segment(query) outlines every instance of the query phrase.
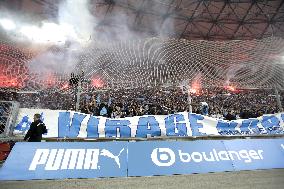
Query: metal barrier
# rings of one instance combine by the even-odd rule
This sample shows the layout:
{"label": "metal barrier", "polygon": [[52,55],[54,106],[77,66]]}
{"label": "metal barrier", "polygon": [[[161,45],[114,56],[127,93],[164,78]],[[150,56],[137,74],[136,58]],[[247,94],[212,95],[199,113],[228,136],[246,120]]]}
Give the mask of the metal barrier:
{"label": "metal barrier", "polygon": [[12,127],[14,127],[16,119],[19,109],[19,104],[18,102],[10,101],[0,101],[0,136],[1,138],[6,137],[8,137],[12,135],[12,131],[13,131]]}
{"label": "metal barrier", "polygon": [[[180,137],[182,136],[177,137],[173,136],[165,137],[166,136],[161,137],[143,138],[106,138],[108,137],[102,138],[43,138],[42,142],[97,142],[118,141],[127,141],[131,142],[146,141],[185,141],[206,140],[223,140],[244,139],[267,139],[284,138],[284,135],[276,134],[274,135],[244,135],[226,136],[222,135],[218,136],[219,135],[199,136],[192,136]],[[0,142],[6,142],[10,141],[17,142],[23,142],[23,136],[12,136],[7,138],[0,138]]]}

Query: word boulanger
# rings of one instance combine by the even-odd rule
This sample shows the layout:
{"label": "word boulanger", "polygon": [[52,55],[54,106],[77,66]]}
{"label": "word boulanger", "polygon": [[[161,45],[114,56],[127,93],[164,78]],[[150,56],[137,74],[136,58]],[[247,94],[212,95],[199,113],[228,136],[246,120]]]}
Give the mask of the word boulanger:
{"label": "word boulanger", "polygon": [[221,161],[225,161],[236,160],[243,161],[246,163],[250,163],[254,160],[263,160],[263,150],[250,150],[228,151],[217,151],[216,149],[212,149],[212,151],[206,152],[185,152],[181,150],[177,150],[177,156],[176,154],[172,149],[168,148],[156,148],[152,151],[151,156],[152,162],[158,166],[162,167],[165,166],[171,166],[178,161],[182,162],[183,163],[190,163],[188,162],[198,163],[204,161],[212,162]]}

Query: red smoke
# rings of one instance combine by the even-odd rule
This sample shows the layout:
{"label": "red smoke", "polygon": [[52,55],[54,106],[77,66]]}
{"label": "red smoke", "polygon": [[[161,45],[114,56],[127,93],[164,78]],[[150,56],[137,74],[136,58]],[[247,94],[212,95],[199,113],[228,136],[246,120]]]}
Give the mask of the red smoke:
{"label": "red smoke", "polygon": [[104,85],[104,81],[100,78],[95,77],[93,78],[92,78],[91,82],[92,86],[96,88],[100,88],[104,87],[105,83]]}
{"label": "red smoke", "polygon": [[6,65],[4,64],[0,64],[0,88],[22,88],[24,85],[24,83],[23,79],[19,78],[19,74],[18,76],[17,73],[15,73],[16,68],[15,68],[12,70],[8,70]]}
{"label": "red smoke", "polygon": [[16,78],[14,78],[1,74],[0,77],[0,88],[20,88],[24,85],[23,84],[20,80],[19,82]]}
{"label": "red smoke", "polygon": [[20,88],[24,87],[24,85],[28,77],[28,69],[25,64],[29,59],[29,57],[27,56],[20,50],[11,46],[4,44],[0,44],[0,88]]}
{"label": "red smoke", "polygon": [[195,77],[191,84],[190,90],[189,92],[193,94],[200,95],[202,91],[200,90],[202,90],[201,81],[201,74],[199,74],[196,76]]}
{"label": "red smoke", "polygon": [[46,88],[51,88],[55,86],[56,86],[57,82],[56,83],[56,79],[53,73],[48,73],[50,74],[47,74],[45,79],[44,84]]}
{"label": "red smoke", "polygon": [[224,87],[226,90],[233,92],[238,92],[238,90],[233,86],[228,85]]}
{"label": "red smoke", "polygon": [[66,82],[65,83],[64,82],[60,88],[60,90],[64,90],[64,91],[68,89],[69,89],[69,84],[70,83]]}

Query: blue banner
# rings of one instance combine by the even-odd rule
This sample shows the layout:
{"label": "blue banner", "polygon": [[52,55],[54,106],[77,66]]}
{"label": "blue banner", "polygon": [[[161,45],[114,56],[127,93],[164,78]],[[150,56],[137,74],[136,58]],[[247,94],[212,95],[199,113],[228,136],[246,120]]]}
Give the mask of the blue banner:
{"label": "blue banner", "polygon": [[274,140],[276,139],[257,139],[253,140],[231,140],[225,141],[209,140],[182,142],[143,142],[129,143],[128,150],[128,176],[141,176],[162,175],[183,174],[216,172],[225,171],[248,170],[261,169],[284,168],[284,139]]}
{"label": "blue banner", "polygon": [[77,178],[115,177],[127,177],[127,142],[82,142],[40,143],[29,143],[16,143],[11,153],[0,171],[0,180],[19,180],[42,179],[54,179]]}
{"label": "blue banner", "polygon": [[128,162],[128,176],[139,176],[162,175],[182,174],[199,173],[217,172],[228,171],[233,171],[232,163],[229,159],[225,161],[220,161],[217,152],[226,151],[222,141],[213,140],[211,141],[203,141],[181,142],[143,142],[129,143]]}
{"label": "blue banner", "polygon": [[244,170],[265,169],[280,168],[284,168],[284,139],[265,139],[245,140],[240,139],[236,140],[223,140],[224,144],[228,152],[237,150],[238,154],[233,154],[231,158],[235,170]]}
{"label": "blue banner", "polygon": [[141,138],[145,138],[159,136],[186,136],[231,135],[267,135],[284,134],[284,113],[279,113],[272,115],[265,115],[259,118],[247,119],[242,119],[230,121],[222,120],[201,115],[184,112],[168,115],[150,115],[113,119],[70,111],[50,110],[26,109],[21,109],[18,117],[17,124],[14,130],[14,134],[17,135],[25,134],[27,132],[32,121],[33,115],[36,113],[41,113],[42,118],[49,132],[43,137],[76,138]]}
{"label": "blue banner", "polygon": [[250,139],[248,140],[210,140],[188,141],[181,142],[175,141],[167,141],[127,142],[65,142],[57,143],[53,142],[47,143],[17,143],[3,166],[0,170],[0,180],[19,180],[42,179],[88,178],[109,177],[143,176],[162,175],[183,174],[217,172],[228,171],[263,169],[284,168],[284,139]]}

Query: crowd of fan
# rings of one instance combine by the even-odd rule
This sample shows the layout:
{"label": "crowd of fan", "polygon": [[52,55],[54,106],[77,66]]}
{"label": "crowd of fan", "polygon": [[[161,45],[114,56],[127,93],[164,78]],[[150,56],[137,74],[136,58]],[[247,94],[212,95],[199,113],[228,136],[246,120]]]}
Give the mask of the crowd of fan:
{"label": "crowd of fan", "polygon": [[[128,89],[106,90],[95,91],[81,94],[80,111],[83,113],[114,118],[118,118],[147,115],[166,115],[185,111],[189,111],[189,105],[188,96],[186,92],[179,88],[143,88],[138,89]],[[277,102],[272,90],[255,90],[229,91],[222,89],[203,89],[191,95],[192,112],[202,114],[201,102],[206,102],[208,105],[208,115],[212,117],[232,120],[242,118],[242,119],[259,117],[264,114],[272,114],[278,112],[277,106]],[[1,100],[15,100],[20,102],[21,107],[32,108],[41,108],[65,110],[75,110],[75,97],[74,93],[64,93],[49,90],[48,91],[33,93],[16,93],[6,92],[1,95]],[[283,94],[281,94],[281,101],[284,106]]]}
{"label": "crowd of fan", "polygon": [[[178,112],[189,111],[189,106],[188,95],[178,88],[166,89],[148,89],[122,90],[110,91],[99,94],[94,93],[90,94],[85,94],[81,106],[81,112],[100,116],[98,115],[116,118],[128,117],[146,115],[164,115],[176,113]],[[223,90],[213,90],[205,89],[196,94],[192,94],[191,97],[192,113],[204,114],[202,111],[202,102],[206,102],[208,105],[208,115],[212,117],[232,120],[242,118],[242,119],[255,118],[263,115],[264,114],[272,114],[278,112],[275,95],[270,94],[274,91],[253,90],[255,91],[248,90],[242,91],[230,92]]]}

